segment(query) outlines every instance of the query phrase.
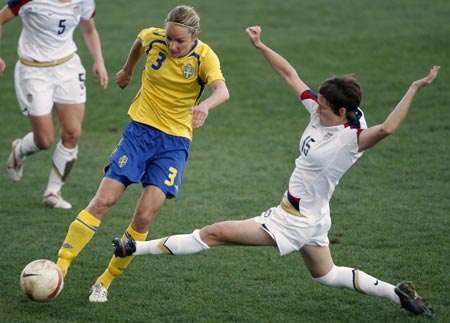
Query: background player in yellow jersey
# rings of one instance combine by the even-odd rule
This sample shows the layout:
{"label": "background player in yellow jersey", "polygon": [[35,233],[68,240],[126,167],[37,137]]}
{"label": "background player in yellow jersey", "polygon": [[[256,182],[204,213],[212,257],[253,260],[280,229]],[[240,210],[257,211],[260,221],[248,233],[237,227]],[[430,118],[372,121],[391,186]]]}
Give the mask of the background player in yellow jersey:
{"label": "background player in yellow jersey", "polygon": [[[65,275],[71,263],[92,238],[100,225],[102,219],[120,197],[129,184],[142,182],[143,190],[131,222],[123,237],[141,241],[146,239],[150,225],[167,198],[174,198],[181,186],[181,181],[192,137],[192,129],[203,125],[209,111],[229,99],[229,94],[220,67],[219,59],[210,47],[198,39],[200,23],[200,19],[197,13],[192,7],[178,6],[169,13],[166,19],[164,29],[152,28],[142,30],[133,44],[128,57],[123,67],[116,75],[116,82],[121,89],[125,88],[131,80],[137,63],[142,56],[146,54],[146,62],[142,77],[142,85],[131,105],[128,114],[131,120],[124,130],[122,138],[109,160],[105,173],[97,192],[86,208],[80,212],[70,226],[63,244],[59,251],[57,263]],[[92,292],[89,298],[90,302],[107,302],[107,290],[114,279],[121,274],[131,261],[132,257],[121,258],[113,256],[107,268],[92,287]],[[199,100],[206,85],[212,87],[211,95],[200,103]]]}

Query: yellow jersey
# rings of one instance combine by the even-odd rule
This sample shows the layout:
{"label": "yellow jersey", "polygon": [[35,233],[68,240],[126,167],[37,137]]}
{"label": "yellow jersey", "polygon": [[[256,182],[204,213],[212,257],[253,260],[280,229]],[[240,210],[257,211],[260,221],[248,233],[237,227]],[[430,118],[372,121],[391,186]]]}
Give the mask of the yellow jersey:
{"label": "yellow jersey", "polygon": [[129,109],[128,114],[132,120],[151,126],[171,135],[185,137],[192,140],[192,116],[189,110],[198,103],[206,85],[216,80],[224,80],[221,70],[218,57],[208,45],[197,39],[191,50],[186,56],[179,58],[174,58],[169,55],[165,40],[165,30],[158,28],[149,28],[141,31],[137,36],[141,41],[147,55],[145,68],[142,74],[142,84]]}

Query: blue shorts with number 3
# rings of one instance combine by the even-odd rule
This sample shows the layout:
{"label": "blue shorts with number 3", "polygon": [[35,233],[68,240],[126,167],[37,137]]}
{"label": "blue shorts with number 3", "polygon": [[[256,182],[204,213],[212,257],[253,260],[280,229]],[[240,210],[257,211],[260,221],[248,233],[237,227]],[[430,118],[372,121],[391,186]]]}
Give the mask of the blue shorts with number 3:
{"label": "blue shorts with number 3", "polygon": [[133,121],[131,121],[126,127],[123,133],[123,137],[109,159],[109,163],[105,169],[105,177],[111,178],[116,180],[127,186],[133,183],[142,182],[143,187],[150,185],[158,187],[165,193],[168,198],[176,197],[181,185],[182,176],[189,152],[190,140],[183,137],[169,135],[153,127]]}

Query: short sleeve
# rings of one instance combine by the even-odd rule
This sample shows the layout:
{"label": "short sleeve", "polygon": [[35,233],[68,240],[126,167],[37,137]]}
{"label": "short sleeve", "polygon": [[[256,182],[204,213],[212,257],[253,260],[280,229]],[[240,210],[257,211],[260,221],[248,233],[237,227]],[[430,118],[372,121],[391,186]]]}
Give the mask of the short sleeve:
{"label": "short sleeve", "polygon": [[221,70],[220,62],[218,57],[214,51],[210,47],[206,47],[205,56],[202,58],[200,68],[201,68],[200,75],[201,79],[205,81],[206,84],[210,84],[216,80],[225,80]]}
{"label": "short sleeve", "polygon": [[300,95],[300,99],[305,108],[307,109],[310,114],[312,114],[316,112],[318,105],[318,97],[316,93],[309,89],[305,91]]}
{"label": "short sleeve", "polygon": [[81,19],[85,20],[89,20],[93,17],[94,17],[96,12],[95,9],[96,9],[95,2],[94,0],[87,0],[83,2],[83,5],[81,9]]}

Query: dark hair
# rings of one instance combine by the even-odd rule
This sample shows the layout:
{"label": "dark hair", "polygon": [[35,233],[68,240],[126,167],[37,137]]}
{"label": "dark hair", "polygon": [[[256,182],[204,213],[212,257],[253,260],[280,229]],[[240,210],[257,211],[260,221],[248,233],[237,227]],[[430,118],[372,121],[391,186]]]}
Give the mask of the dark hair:
{"label": "dark hair", "polygon": [[326,80],[319,86],[319,94],[325,98],[333,111],[337,115],[339,115],[339,109],[343,106],[347,111],[346,115],[350,122],[355,121],[357,117],[356,113],[357,109],[360,105],[362,96],[362,90],[358,81],[352,75],[346,75],[348,76],[333,77]]}

